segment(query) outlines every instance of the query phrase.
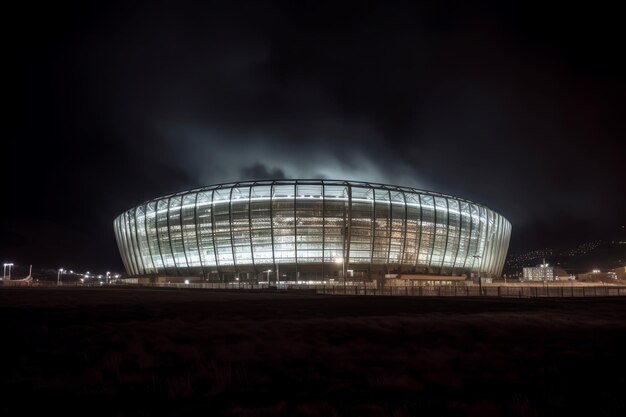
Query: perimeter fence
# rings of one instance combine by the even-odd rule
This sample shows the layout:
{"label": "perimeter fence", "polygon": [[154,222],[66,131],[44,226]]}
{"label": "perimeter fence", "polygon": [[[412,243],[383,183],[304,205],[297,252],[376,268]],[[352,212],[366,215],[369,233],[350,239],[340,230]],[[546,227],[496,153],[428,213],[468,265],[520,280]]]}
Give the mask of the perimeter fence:
{"label": "perimeter fence", "polygon": [[606,284],[586,284],[576,283],[572,285],[530,285],[526,286],[518,284],[500,285],[485,285],[481,287],[477,285],[425,285],[377,287],[373,285],[309,284],[281,283],[246,283],[242,282],[228,283],[155,283],[133,284],[121,283],[87,284],[75,282],[63,283],[59,285],[51,282],[32,282],[7,281],[2,286],[27,287],[64,287],[137,288],[194,289],[263,292],[287,292],[326,295],[375,296],[404,296],[421,297],[425,296],[444,297],[497,297],[528,298],[549,297],[553,298],[580,297],[603,297],[626,296],[626,286]]}
{"label": "perimeter fence", "polygon": [[[477,286],[414,286],[375,288],[364,286],[345,287],[341,286],[320,286],[312,289],[318,294],[341,295],[382,296],[414,296],[419,297],[424,296],[447,297],[477,297],[481,296],[496,297],[528,298],[545,297],[595,297],[626,296],[626,287],[618,286],[557,286],[553,287],[529,286],[485,286],[481,288]],[[297,290],[303,290],[300,286]]]}

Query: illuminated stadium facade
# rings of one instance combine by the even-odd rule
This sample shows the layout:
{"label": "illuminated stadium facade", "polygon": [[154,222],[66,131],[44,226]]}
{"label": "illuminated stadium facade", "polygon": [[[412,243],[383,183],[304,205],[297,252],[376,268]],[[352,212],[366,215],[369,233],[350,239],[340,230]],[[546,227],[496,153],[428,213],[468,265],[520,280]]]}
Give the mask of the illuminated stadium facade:
{"label": "illuminated stadium facade", "polygon": [[114,221],[115,236],[126,271],[131,276],[201,277],[206,281],[242,281],[257,282],[271,280],[291,281],[348,277],[375,278],[385,273],[407,273],[449,275],[467,275],[481,273],[483,277],[497,277],[501,273],[509,244],[511,225],[505,218],[485,207],[466,200],[432,192],[397,186],[362,182],[329,180],[267,180],[219,184],[158,198],[144,203],[121,214]]}

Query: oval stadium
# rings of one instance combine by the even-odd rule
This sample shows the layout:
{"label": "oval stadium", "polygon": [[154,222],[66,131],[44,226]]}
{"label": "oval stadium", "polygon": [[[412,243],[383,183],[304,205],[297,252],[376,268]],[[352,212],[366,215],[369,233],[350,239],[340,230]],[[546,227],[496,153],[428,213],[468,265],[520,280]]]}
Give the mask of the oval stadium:
{"label": "oval stadium", "polygon": [[123,213],[114,220],[115,236],[127,274],[132,277],[184,277],[205,282],[298,282],[334,280],[375,280],[388,274],[422,274],[426,276],[500,277],[510,240],[511,225],[505,218],[480,204],[447,195],[405,187],[365,182],[330,180],[264,180],[219,184],[157,198],[146,202]]}

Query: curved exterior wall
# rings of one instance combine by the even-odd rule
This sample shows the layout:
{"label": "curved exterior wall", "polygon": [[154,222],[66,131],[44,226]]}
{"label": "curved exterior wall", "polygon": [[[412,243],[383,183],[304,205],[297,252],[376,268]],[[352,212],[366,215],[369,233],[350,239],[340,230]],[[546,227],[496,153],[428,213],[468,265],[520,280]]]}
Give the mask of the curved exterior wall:
{"label": "curved exterior wall", "polygon": [[487,208],[469,201],[431,192],[389,185],[346,181],[318,180],[279,180],[242,182],[216,185],[151,200],[121,214],[114,220],[114,231],[123,262],[129,275],[208,276],[217,273],[259,273],[278,266],[281,272],[334,271],[341,269],[368,272],[423,272],[452,275],[481,271],[484,276],[500,276],[510,240],[511,225],[505,218]]}

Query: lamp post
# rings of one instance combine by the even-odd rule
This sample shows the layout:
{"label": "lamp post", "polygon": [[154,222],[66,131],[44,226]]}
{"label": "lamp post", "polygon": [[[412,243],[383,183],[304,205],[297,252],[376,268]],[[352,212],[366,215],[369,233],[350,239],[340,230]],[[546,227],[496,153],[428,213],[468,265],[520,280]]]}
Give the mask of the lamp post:
{"label": "lamp post", "polygon": [[3,281],[7,279],[7,268],[8,270],[8,279],[10,282],[11,268],[14,264],[12,263],[4,263],[3,280]]}
{"label": "lamp post", "polygon": [[61,275],[64,271],[63,267],[62,269],[61,267],[58,271],[57,278],[57,285],[59,286],[61,282],[60,279]]}
{"label": "lamp post", "polygon": [[270,269],[266,270],[268,271],[264,271],[267,272],[267,281],[269,287],[270,279],[270,273],[273,271]]}
{"label": "lamp post", "polygon": [[[482,290],[481,270],[480,266],[480,262],[479,261],[478,272],[479,291],[479,292],[481,296],[483,295]],[[479,259],[482,257],[479,255],[473,255],[474,260]]]}

